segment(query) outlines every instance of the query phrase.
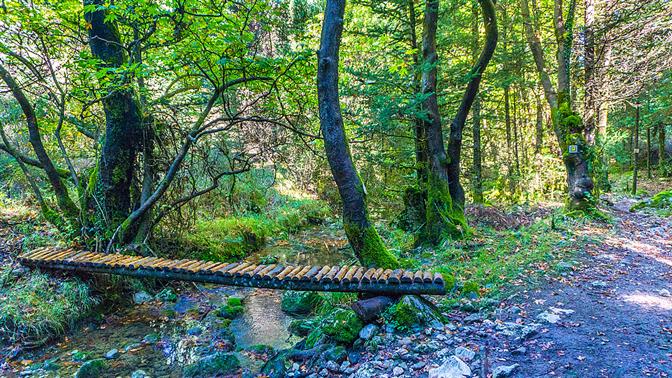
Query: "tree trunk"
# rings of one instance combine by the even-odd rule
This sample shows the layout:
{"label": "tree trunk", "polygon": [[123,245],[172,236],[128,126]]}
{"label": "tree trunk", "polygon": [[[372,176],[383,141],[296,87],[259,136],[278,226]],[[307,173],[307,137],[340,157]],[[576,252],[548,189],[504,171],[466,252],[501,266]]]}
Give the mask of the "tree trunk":
{"label": "tree trunk", "polygon": [[541,98],[540,94],[535,95],[536,105],[536,118],[535,129],[536,133],[535,144],[535,155],[540,155],[543,143],[543,136],[544,132],[543,125],[543,111]]}
{"label": "tree trunk", "polygon": [[[106,95],[102,102],[106,118],[106,132],[98,165],[98,182],[96,186],[96,195],[100,196],[108,228],[115,227],[128,216],[131,210],[131,186],[136,164],[136,157],[142,137],[142,118],[140,106],[129,83],[128,88],[119,88]],[[86,21],[90,24],[89,33],[89,43],[93,56],[101,60],[101,68],[111,68],[120,67],[125,62],[126,58],[115,23],[105,21],[106,11],[102,9],[84,14]],[[84,5],[104,5],[104,0],[84,0]]]}
{"label": "tree trunk", "polygon": [[[416,163],[416,176],[418,184],[418,188],[421,193],[425,192],[424,188],[427,181],[428,161],[426,130],[422,117],[417,113],[414,117],[414,128]],[[408,0],[409,14],[409,43],[411,48],[415,51],[418,47],[416,31],[417,18],[415,11],[415,0]],[[414,52],[413,56],[414,70],[414,82],[416,93],[420,93],[422,89],[422,82],[421,67],[418,54]],[[425,193],[422,198],[426,197]]]}
{"label": "tree trunk", "polygon": [[584,111],[585,137],[588,144],[595,145],[596,121],[595,96],[596,89],[595,76],[595,47],[593,26],[595,19],[595,0],[585,0],[584,17],[584,84],[585,88],[584,103]]}
{"label": "tree trunk", "polygon": [[658,165],[659,175],[663,177],[666,173],[665,170],[666,156],[665,145],[666,135],[666,131],[665,124],[661,122],[658,127]]}
{"label": "tree trunk", "polygon": [[[483,203],[482,170],[481,143],[481,117],[480,113],[481,109],[480,97],[477,93],[474,100],[472,114],[473,136],[473,175],[472,179],[473,195],[473,199],[474,203]],[[479,41],[479,22],[478,18],[479,14],[477,3],[473,2],[472,7],[472,59],[476,62],[478,58],[479,51],[478,47]]]}
{"label": "tree trunk", "polygon": [[650,179],[652,178],[651,165],[651,127],[647,127],[646,132],[646,136],[647,140],[646,145],[646,154],[647,154],[646,158],[647,178]]}
{"label": "tree trunk", "polygon": [[366,201],[366,190],[357,172],[348,147],[339,101],[338,82],[339,49],[343,27],[343,19],[345,7],[345,0],[327,0],[322,29],[320,48],[318,52],[318,71],[317,76],[320,123],[328,162],[337,185],[343,204],[343,218],[344,228],[349,241],[357,257],[364,266],[375,266],[389,268],[398,267],[398,261],[385,247],[380,237],[370,221],[368,215]]}
{"label": "tree trunk", "polygon": [[634,122],[632,141],[633,141],[632,148],[632,167],[633,171],[632,184],[632,194],[636,195],[637,191],[638,177],[638,170],[639,148],[639,133],[640,111],[640,104],[636,104],[635,123]]}

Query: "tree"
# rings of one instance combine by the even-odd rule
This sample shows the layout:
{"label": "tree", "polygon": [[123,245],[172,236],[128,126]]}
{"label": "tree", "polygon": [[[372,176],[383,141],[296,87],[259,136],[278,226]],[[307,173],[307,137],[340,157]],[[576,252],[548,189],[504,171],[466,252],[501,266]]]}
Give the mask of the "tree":
{"label": "tree", "polygon": [[568,199],[568,208],[587,210],[594,208],[595,202],[593,195],[592,160],[594,155],[591,147],[585,139],[586,127],[579,113],[575,111],[571,93],[572,88],[570,66],[570,61],[573,49],[573,38],[576,8],[576,0],[570,0],[565,14],[562,0],[555,0],[553,17],[556,49],[557,77],[557,85],[553,84],[549,75],[540,38],[540,32],[535,27],[530,14],[528,0],[520,0],[521,13],[525,27],[525,34],[536,65],[537,72],[547,101],[551,109],[551,119],[561,152],[567,175]]}
{"label": "tree", "polygon": [[466,230],[467,225],[464,215],[465,196],[460,180],[460,162],[462,142],[462,134],[465,122],[478,91],[482,76],[494,52],[498,38],[494,4],[488,0],[478,1],[482,8],[486,33],[485,42],[478,60],[470,71],[470,78],[456,114],[451,123],[448,148],[444,147],[443,134],[437,99],[437,65],[436,38],[439,4],[439,0],[427,0],[425,6],[425,16],[423,26],[423,40],[422,47],[423,63],[422,90],[425,97],[423,108],[427,114],[425,125],[427,139],[428,163],[428,172],[425,235],[430,242],[438,242],[443,236],[460,237]]}
{"label": "tree", "polygon": [[324,16],[318,58],[318,71],[317,76],[320,123],[327,158],[342,201],[343,211],[343,225],[350,244],[361,263],[366,266],[374,266],[388,268],[394,268],[398,266],[397,260],[386,248],[369,218],[366,202],[366,190],[357,172],[349,150],[339,103],[338,78],[339,48],[343,29],[345,6],[345,0],[327,0]]}

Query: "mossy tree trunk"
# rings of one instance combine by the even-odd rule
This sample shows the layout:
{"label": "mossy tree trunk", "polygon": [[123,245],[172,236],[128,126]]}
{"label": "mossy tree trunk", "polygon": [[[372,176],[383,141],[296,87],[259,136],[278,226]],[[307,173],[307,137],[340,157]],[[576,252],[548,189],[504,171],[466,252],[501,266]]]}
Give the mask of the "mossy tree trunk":
{"label": "mossy tree trunk", "polygon": [[[130,82],[131,78],[118,73],[107,73],[114,76],[110,80],[117,85],[103,98],[102,102],[106,118],[106,131],[98,167],[98,180],[96,184],[95,193],[102,205],[100,217],[105,221],[107,229],[113,229],[128,216],[131,210],[131,186],[136,167],[136,158],[142,139],[142,118],[140,106]],[[89,26],[89,43],[93,56],[101,60],[100,69],[119,68],[127,61],[116,25],[111,21],[105,21],[106,13],[104,9],[85,13],[85,18]],[[104,5],[104,0],[84,0],[84,5]]]}
{"label": "mossy tree trunk", "polygon": [[562,155],[567,174],[568,196],[568,209],[592,210],[595,206],[595,200],[593,193],[592,162],[595,158],[594,149],[586,140],[586,127],[581,117],[573,108],[571,93],[570,59],[572,54],[573,40],[573,29],[576,7],[576,0],[570,0],[565,18],[562,0],[555,0],[553,17],[556,42],[557,76],[557,90],[552,83],[547,71],[537,24],[533,23],[530,14],[528,0],[520,0],[521,13],[525,27],[525,35],[533,57],[545,96],[551,110],[553,127]]}
{"label": "mossy tree trunk", "polygon": [[343,220],[345,232],[356,255],[362,265],[390,268],[398,267],[398,261],[386,248],[368,216],[365,188],[357,172],[349,150],[340,107],[338,89],[338,74],[339,50],[343,28],[343,19],[345,7],[345,0],[327,0],[322,29],[320,48],[318,52],[318,68],[317,79],[320,122],[327,158],[343,204]]}
{"label": "mossy tree trunk", "polygon": [[464,93],[458,110],[450,126],[449,144],[447,151],[444,145],[442,128],[437,99],[437,62],[436,39],[439,5],[439,0],[426,0],[425,8],[422,49],[424,69],[422,75],[422,90],[425,97],[423,109],[426,113],[425,127],[427,139],[428,165],[426,221],[424,236],[430,243],[435,243],[446,237],[453,238],[462,237],[467,230],[467,225],[464,210],[465,195],[460,180],[460,162],[462,142],[462,132],[469,112],[477,95],[482,75],[494,52],[498,38],[494,6],[491,0],[479,0],[482,9],[486,33],[485,43],[478,59],[471,71],[470,80]]}

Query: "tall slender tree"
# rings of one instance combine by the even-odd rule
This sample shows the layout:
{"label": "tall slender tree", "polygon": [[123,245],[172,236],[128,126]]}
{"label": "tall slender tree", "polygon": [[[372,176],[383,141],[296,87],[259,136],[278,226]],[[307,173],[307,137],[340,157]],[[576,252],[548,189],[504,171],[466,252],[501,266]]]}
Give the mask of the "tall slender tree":
{"label": "tall slender tree", "polygon": [[343,31],[345,4],[345,0],[327,0],[322,28],[320,47],[318,53],[318,65],[317,80],[320,123],[327,158],[342,201],[344,230],[355,253],[362,265],[389,268],[398,267],[398,261],[386,248],[369,218],[366,201],[366,190],[358,174],[349,149],[340,107],[338,84],[339,50]]}

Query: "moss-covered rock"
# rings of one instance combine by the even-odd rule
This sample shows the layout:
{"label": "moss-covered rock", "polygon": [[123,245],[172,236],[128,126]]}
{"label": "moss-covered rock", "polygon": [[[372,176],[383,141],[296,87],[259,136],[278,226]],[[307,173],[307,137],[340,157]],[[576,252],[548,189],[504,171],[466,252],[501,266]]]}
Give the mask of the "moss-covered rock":
{"label": "moss-covered rock", "polygon": [[323,319],[322,328],[323,333],[327,335],[336,342],[343,344],[350,344],[358,338],[359,332],[363,327],[364,325],[354,311],[350,309],[336,308]]}
{"label": "moss-covered rock", "polygon": [[77,371],[74,376],[76,378],[96,378],[102,375],[102,374],[107,367],[107,362],[103,359],[93,359],[85,362]]}
{"label": "moss-covered rock", "polygon": [[409,330],[417,326],[430,326],[436,328],[441,327],[444,321],[443,317],[433,304],[420,296],[410,295],[406,295],[396,304],[389,309],[385,315],[384,318],[396,328],[400,330]]}
{"label": "moss-covered rock", "polygon": [[202,358],[199,361],[184,368],[183,373],[184,377],[203,377],[226,376],[236,374],[240,368],[240,362],[236,356],[232,354],[218,353],[213,355]]}
{"label": "moss-covered rock", "polygon": [[235,318],[244,312],[244,308],[242,304],[242,299],[234,297],[230,297],[225,305],[221,306],[217,311],[217,316],[227,319],[233,319]]}
{"label": "moss-covered rock", "polygon": [[307,315],[314,311],[322,301],[321,297],[318,293],[314,292],[284,291],[281,303],[281,309],[288,314],[297,315]]}
{"label": "moss-covered rock", "polygon": [[312,330],[314,330],[316,325],[314,321],[301,319],[294,319],[290,324],[288,328],[290,333],[300,337],[305,337],[309,335]]}

